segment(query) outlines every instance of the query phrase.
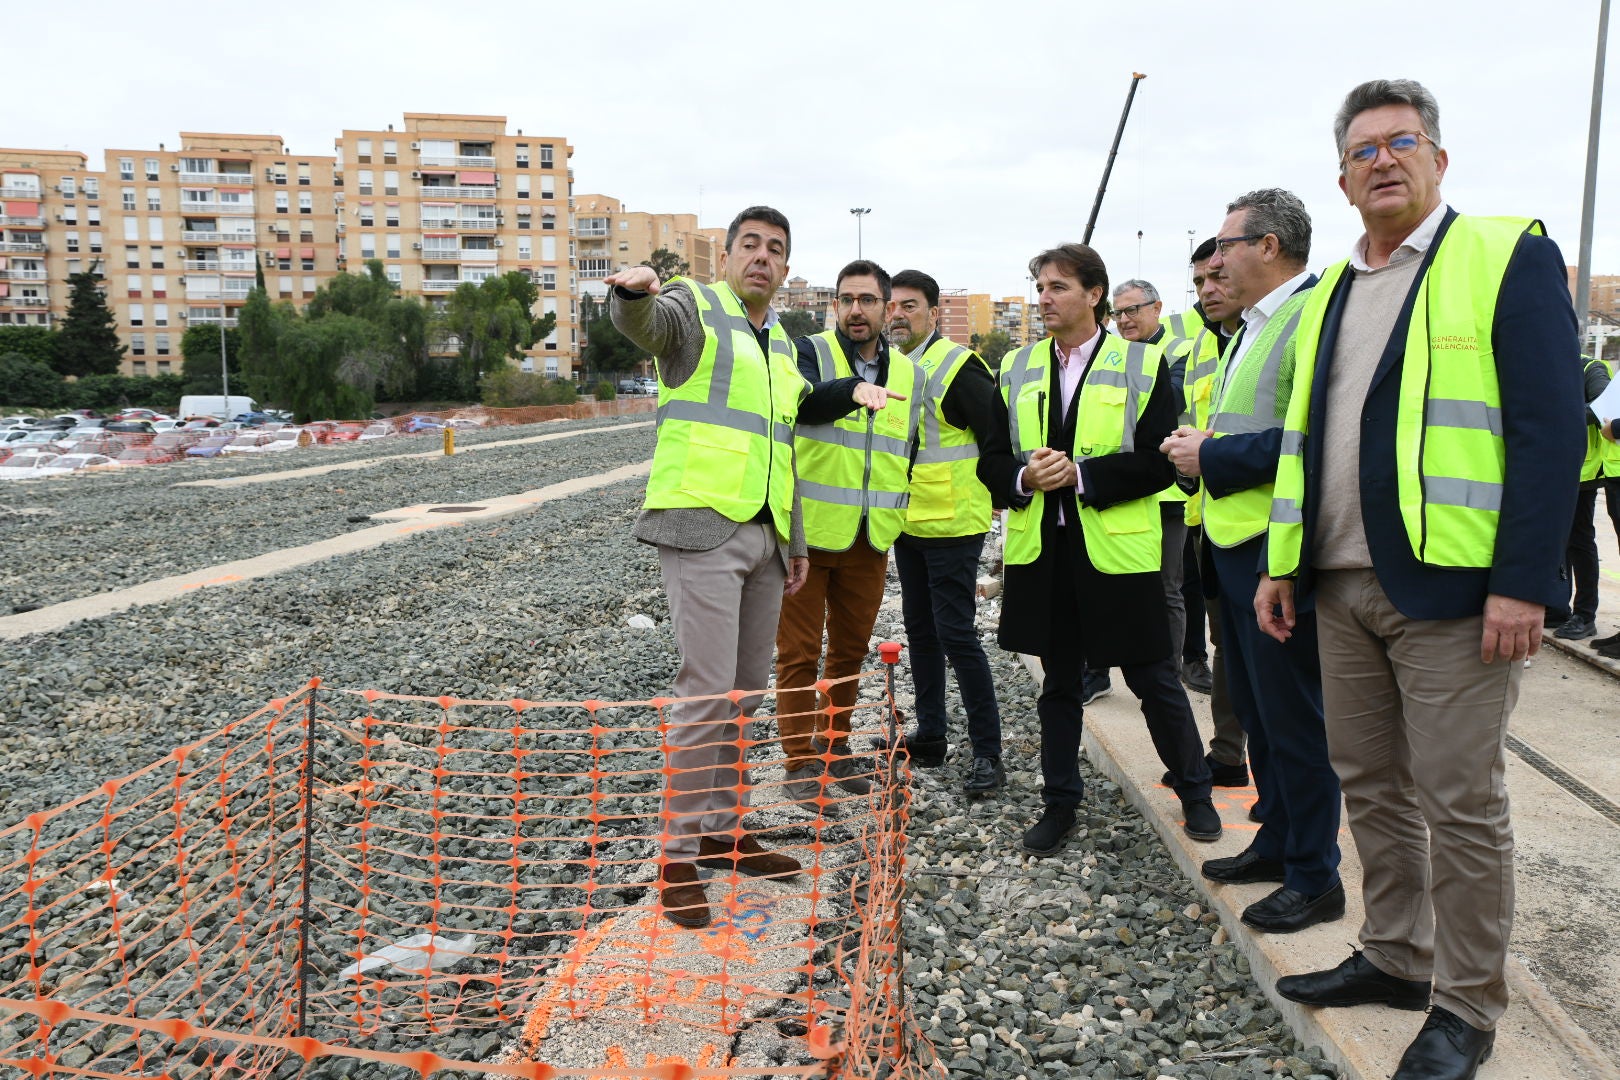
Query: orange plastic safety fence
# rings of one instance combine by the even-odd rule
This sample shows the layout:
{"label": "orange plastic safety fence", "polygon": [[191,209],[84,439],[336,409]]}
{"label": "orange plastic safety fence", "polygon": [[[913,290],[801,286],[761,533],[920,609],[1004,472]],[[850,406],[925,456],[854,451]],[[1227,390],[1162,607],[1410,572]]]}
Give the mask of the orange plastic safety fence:
{"label": "orange plastic safety fence", "polygon": [[[673,818],[665,802],[674,699],[627,702],[482,701],[322,689],[318,681],[137,772],[0,831],[0,1063],[33,1077],[336,1077],[363,1061],[366,1076],[499,1075],[526,1077],[941,1076],[940,1066],[903,1005],[900,909],[907,809],[904,764],[881,752],[869,759],[869,795],[825,785],[808,809],[781,786],[782,741],[770,717],[746,721],[732,693],[708,748],[725,763],[713,795],[749,806],[737,830],[713,838],[729,846],[745,833],[803,864],[801,875],[747,879],[729,864],[708,877],[709,927],[681,930],[659,908],[658,880]],[[858,741],[892,727],[892,699],[881,684],[847,717]],[[770,1061],[734,1053],[740,1039],[770,1026],[790,1037]]]}
{"label": "orange plastic safety fence", "polygon": [[447,420],[475,420],[479,426],[500,426],[530,424],[555,420],[586,419],[654,412],[657,398],[650,396],[616,398],[610,401],[582,401],[569,405],[537,406],[509,408],[495,408],[476,406],[437,412],[414,412],[403,418],[396,418],[396,422],[408,422],[408,416],[429,416]]}

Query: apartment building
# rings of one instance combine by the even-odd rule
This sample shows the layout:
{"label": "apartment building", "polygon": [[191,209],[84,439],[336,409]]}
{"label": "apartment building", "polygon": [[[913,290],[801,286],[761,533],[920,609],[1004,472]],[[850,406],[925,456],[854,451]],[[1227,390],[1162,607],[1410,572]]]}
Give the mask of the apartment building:
{"label": "apartment building", "polygon": [[[1588,307],[1592,315],[1602,315],[1614,319],[1620,319],[1620,275],[1600,275],[1594,274],[1590,277]],[[1573,299],[1577,283],[1578,267],[1566,266],[1568,286]]]}
{"label": "apartment building", "polygon": [[[356,268],[378,258],[400,290],[442,308],[460,283],[479,281],[517,269],[528,273],[539,289],[538,314],[556,314],[556,329],[521,362],[524,369],[564,378],[572,377],[579,346],[574,243],[570,230],[573,148],[563,137],[507,133],[507,117],[437,113],[405,113],[398,131],[391,123],[383,130],[344,129],[335,143],[341,190],[338,205],[338,256]],[[435,352],[454,353],[460,343],[448,338],[435,343]]]}
{"label": "apartment building", "polygon": [[103,234],[100,174],[88,170],[86,156],[79,152],[0,148],[0,325],[51,326],[66,310],[68,295],[64,281],[68,274],[79,272],[100,256]]}
{"label": "apartment building", "polygon": [[646,263],[655,251],[667,249],[689,265],[688,275],[701,282],[714,282],[718,277],[724,230],[700,229],[696,214],[630,211],[615,197],[598,194],[579,194],[573,200],[578,269],[579,294],[601,299],[607,294],[602,279],[622,268]]}

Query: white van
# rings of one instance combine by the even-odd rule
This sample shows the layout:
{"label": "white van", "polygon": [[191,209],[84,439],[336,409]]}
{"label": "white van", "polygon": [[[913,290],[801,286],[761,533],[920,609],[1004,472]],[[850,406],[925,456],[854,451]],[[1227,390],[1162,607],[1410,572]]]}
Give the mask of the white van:
{"label": "white van", "polygon": [[177,416],[183,419],[194,416],[214,416],[224,421],[241,414],[258,411],[258,404],[251,397],[234,395],[189,395],[181,397]]}

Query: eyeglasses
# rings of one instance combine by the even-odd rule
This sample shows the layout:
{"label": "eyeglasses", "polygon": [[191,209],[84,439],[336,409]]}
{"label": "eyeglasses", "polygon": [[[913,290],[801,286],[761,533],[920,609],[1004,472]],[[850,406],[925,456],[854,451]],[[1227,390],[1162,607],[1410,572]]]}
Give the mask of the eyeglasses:
{"label": "eyeglasses", "polygon": [[1380,149],[1388,149],[1394,159],[1405,159],[1416,153],[1423,140],[1427,140],[1438,149],[1438,143],[1422,132],[1397,133],[1387,139],[1350,147],[1343,156],[1343,162],[1353,168],[1364,169],[1371,167],[1377,160]]}
{"label": "eyeglasses", "polygon": [[882,305],[883,301],[882,297],[871,295],[856,296],[845,294],[839,294],[836,298],[836,303],[840,308],[849,309],[858,305],[866,310]]}
{"label": "eyeglasses", "polygon": [[1159,301],[1151,301],[1114,309],[1114,315],[1118,318],[1135,318],[1138,312]]}
{"label": "eyeglasses", "polygon": [[1215,239],[1216,251],[1224,258],[1228,253],[1231,247],[1242,242],[1253,242],[1264,238],[1265,234],[1247,234],[1239,236]]}

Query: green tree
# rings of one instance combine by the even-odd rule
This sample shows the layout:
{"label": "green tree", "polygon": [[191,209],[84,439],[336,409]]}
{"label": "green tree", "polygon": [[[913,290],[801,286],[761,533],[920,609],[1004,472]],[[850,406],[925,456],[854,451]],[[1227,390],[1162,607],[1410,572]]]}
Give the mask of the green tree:
{"label": "green tree", "polygon": [[538,290],[529,275],[521,271],[511,272],[476,283],[464,281],[452,295],[438,323],[443,332],[456,338],[459,343],[463,392],[472,393],[486,373],[503,367],[507,360],[517,358],[536,341],[549,335],[556,326],[556,314],[534,317],[533,308],[538,299]]}
{"label": "green tree", "polygon": [[240,366],[248,394],[261,402],[269,403],[276,400],[272,391],[277,376],[279,340],[283,327],[296,316],[286,304],[279,307],[272,304],[264,288],[256,288],[250,291],[239,315],[238,333]]}
{"label": "green tree", "polygon": [[821,320],[816,313],[803,309],[790,309],[780,314],[780,323],[789,337],[794,339],[819,333],[824,329]]}
{"label": "green tree", "polygon": [[573,404],[577,399],[577,393],[572,383],[546,378],[536,373],[523,372],[509,365],[488,373],[481,384],[481,402],[490,408],[508,408],[544,405]]}
{"label": "green tree", "polygon": [[606,305],[599,304],[587,296],[581,301],[580,323],[587,342],[581,356],[585,370],[596,375],[606,375],[637,370],[648,355],[617,330],[608,314]]}
{"label": "green tree", "polygon": [[52,407],[60,405],[65,384],[62,376],[48,365],[29,355],[19,352],[0,353],[0,405],[13,406]]}
{"label": "green tree", "polygon": [[373,392],[392,399],[418,394],[428,359],[428,309],[419,299],[400,297],[379,260],[367,260],[365,273],[347,273],[334,276],[318,290],[306,310],[306,317],[315,321],[336,313],[362,319],[376,328],[377,334],[372,349],[350,353],[347,376],[359,379],[362,368],[372,374]]}
{"label": "green tree", "polygon": [[276,366],[266,397],[292,410],[298,423],[318,419],[363,419],[373,411],[372,372],[364,360],[355,360],[376,347],[376,329],[369,323],[353,316],[333,314],[319,320],[290,318],[280,326],[275,345]]}
{"label": "green tree", "polygon": [[657,273],[660,282],[668,281],[672,277],[690,273],[689,262],[667,248],[659,248],[651,253],[646,263]]}
{"label": "green tree", "polygon": [[0,327],[0,355],[17,354],[55,369],[57,337],[56,332],[46,327],[38,326],[5,325]]}
{"label": "green tree", "polygon": [[57,371],[66,377],[118,373],[125,348],[118,339],[115,320],[100,287],[102,277],[94,266],[89,270],[69,275],[70,296],[67,313],[58,332],[55,361]]}
{"label": "green tree", "polygon": [[[220,352],[221,333],[218,324],[196,324],[188,327],[181,340],[183,386],[185,394],[220,394],[224,392]],[[241,343],[239,329],[227,327],[224,331],[227,366],[235,387],[242,387]]]}
{"label": "green tree", "polygon": [[994,371],[999,369],[1001,359],[1012,349],[1012,343],[1008,334],[1000,330],[993,330],[986,334],[973,336],[973,349]]}

